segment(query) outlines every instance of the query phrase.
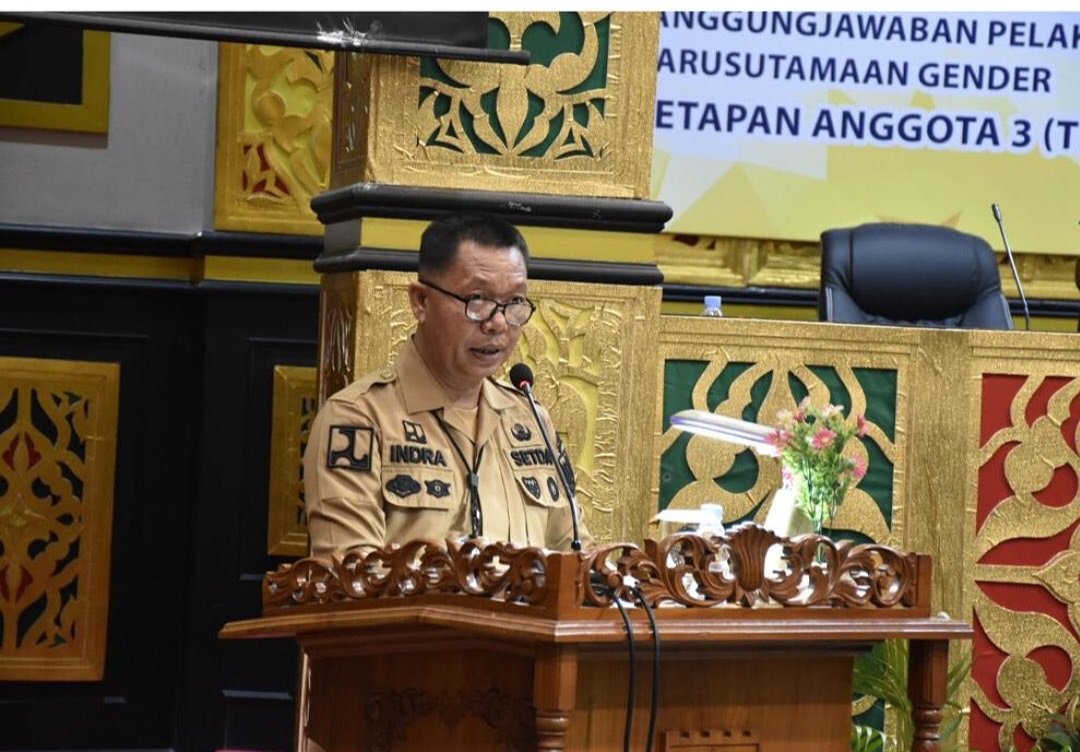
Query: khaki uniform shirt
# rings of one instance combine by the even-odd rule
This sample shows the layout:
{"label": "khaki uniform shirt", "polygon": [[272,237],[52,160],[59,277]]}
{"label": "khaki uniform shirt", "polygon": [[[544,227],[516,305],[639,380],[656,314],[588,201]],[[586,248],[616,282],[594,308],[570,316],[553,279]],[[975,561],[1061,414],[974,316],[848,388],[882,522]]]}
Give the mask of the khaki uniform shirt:
{"label": "khaki uniform shirt", "polygon": [[[469,477],[477,452],[480,457],[477,474],[484,537],[490,540],[568,550],[572,539],[572,524],[567,499],[526,398],[508,385],[489,379],[483,383],[477,412],[475,448],[468,425],[451,403],[410,340],[405,344],[395,364],[359,380],[329,398],[313,422],[304,457],[305,503],[312,555],[323,556],[365,546],[381,546],[419,538],[456,539],[471,533]],[[540,407],[550,437],[556,437],[547,411]],[[569,460],[559,444],[559,463],[569,470]],[[582,523],[578,531],[587,544],[592,540]],[[466,466],[453,442],[460,448],[471,466]]]}

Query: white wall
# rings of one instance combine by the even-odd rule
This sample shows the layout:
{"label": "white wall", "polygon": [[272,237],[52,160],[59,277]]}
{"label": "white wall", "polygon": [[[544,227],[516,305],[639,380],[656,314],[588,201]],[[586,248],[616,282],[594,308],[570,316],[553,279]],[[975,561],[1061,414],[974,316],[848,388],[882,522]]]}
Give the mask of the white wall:
{"label": "white wall", "polygon": [[104,136],[17,128],[0,128],[0,222],[173,232],[195,232],[213,227],[213,173],[217,67],[217,44],[212,42],[113,33],[111,49],[111,81],[108,134]]}

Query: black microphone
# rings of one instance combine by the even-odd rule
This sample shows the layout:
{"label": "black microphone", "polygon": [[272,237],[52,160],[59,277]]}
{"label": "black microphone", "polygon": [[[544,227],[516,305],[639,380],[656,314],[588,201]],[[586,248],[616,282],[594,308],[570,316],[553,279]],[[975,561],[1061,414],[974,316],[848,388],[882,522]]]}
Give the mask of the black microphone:
{"label": "black microphone", "polygon": [[992,203],[991,207],[1001,235],[1006,253],[1019,294],[1024,312],[1026,330],[1030,330],[1030,315],[1027,300],[1020,279],[1015,261],[1006,233],[1001,211],[997,203]]}
{"label": "black microphone", "polygon": [[578,508],[575,496],[556,454],[532,393],[532,387],[534,383],[534,376],[530,368],[525,363],[518,363],[510,368],[509,377],[513,385],[521,391],[527,398],[545,444],[567,497],[572,519],[572,537],[571,548],[575,551],[580,551],[582,547],[578,526]]}

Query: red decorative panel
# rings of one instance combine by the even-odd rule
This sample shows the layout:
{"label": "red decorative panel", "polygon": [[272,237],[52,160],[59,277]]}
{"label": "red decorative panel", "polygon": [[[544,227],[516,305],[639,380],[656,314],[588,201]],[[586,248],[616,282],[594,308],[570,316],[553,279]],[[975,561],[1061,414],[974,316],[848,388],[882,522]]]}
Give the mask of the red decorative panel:
{"label": "red decorative panel", "polygon": [[972,749],[987,750],[1008,749],[1012,743],[1025,752],[1042,731],[1047,710],[1059,710],[1080,688],[1080,464],[1076,435],[1080,412],[1080,379],[1053,375],[982,375],[979,461],[973,559],[975,563],[973,691],[969,743]]}

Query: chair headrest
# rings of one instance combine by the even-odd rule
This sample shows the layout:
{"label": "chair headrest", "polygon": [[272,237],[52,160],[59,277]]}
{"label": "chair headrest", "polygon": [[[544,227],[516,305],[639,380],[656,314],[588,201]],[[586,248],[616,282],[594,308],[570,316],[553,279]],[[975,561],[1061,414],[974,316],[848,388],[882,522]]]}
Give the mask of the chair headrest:
{"label": "chair headrest", "polygon": [[993,250],[982,238],[945,227],[927,225],[880,223],[822,233],[823,258],[822,283],[843,287],[869,318],[925,324],[952,325],[979,300],[1000,289],[1000,278]]}

